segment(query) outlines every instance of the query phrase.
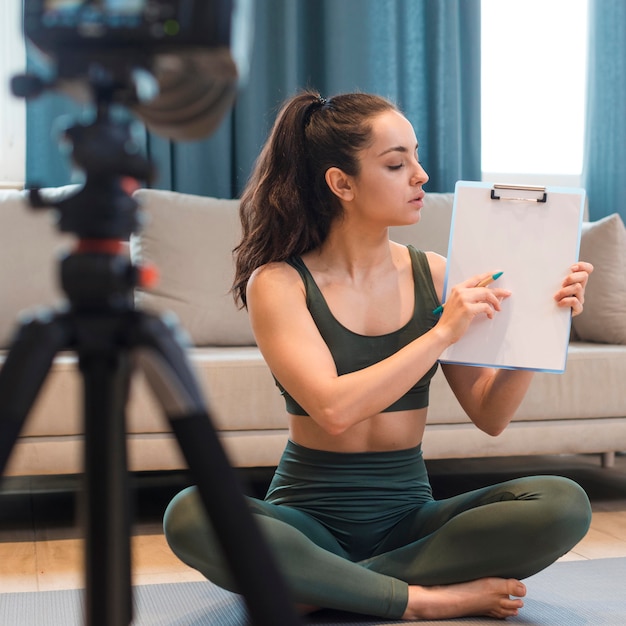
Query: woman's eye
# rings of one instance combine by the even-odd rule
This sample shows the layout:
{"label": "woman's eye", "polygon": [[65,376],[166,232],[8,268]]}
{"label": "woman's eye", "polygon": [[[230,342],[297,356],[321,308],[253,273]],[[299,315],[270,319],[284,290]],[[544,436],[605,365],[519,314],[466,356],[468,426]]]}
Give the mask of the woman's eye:
{"label": "woman's eye", "polygon": [[390,165],[387,167],[391,170],[398,170],[402,168],[404,164],[402,163],[394,165]]}

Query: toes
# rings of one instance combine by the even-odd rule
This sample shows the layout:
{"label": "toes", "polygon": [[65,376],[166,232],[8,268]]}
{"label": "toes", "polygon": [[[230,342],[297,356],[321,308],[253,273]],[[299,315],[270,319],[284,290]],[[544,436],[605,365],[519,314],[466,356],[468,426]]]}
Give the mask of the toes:
{"label": "toes", "polygon": [[509,594],[518,597],[522,597],[526,595],[526,588],[524,584],[517,580],[513,579],[510,579],[507,581],[509,590]]}

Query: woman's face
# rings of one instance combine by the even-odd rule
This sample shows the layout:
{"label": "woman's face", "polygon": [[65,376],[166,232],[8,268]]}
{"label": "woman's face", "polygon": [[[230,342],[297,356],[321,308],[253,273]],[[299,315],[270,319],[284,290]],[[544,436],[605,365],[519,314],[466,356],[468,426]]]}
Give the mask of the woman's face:
{"label": "woman's face", "polygon": [[413,127],[403,115],[393,110],[388,110],[372,119],[372,143],[359,153],[360,173],[351,179],[353,185],[355,206],[366,217],[382,221],[387,225],[396,225],[411,224],[418,221],[423,203],[424,194],[422,187],[428,180],[428,176],[419,163],[417,149],[418,145]]}

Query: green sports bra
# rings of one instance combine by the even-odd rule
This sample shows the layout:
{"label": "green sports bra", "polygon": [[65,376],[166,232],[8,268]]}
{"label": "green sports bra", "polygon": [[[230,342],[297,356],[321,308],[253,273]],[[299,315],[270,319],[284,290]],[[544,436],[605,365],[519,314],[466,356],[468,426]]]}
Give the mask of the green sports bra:
{"label": "green sports bra", "polygon": [[[406,345],[432,328],[436,324],[438,317],[432,312],[440,303],[434,287],[426,254],[408,245],[413,271],[415,299],[413,317],[401,328],[391,333],[375,336],[360,335],[346,328],[335,319],[313,277],[300,257],[291,257],[287,262],[298,271],[305,285],[307,306],[319,330],[333,357],[339,375],[363,369],[390,356]],[[389,412],[424,408],[428,406],[430,381],[437,369],[437,363],[403,396],[383,411]],[[276,381],[281,393],[285,397],[287,412],[296,415],[307,415],[306,411],[286,392],[280,383]]]}

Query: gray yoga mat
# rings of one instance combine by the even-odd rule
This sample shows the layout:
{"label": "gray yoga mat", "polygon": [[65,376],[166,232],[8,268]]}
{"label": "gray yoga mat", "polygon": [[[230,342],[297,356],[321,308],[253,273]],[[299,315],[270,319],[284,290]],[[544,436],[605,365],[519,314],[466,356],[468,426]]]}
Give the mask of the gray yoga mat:
{"label": "gray yoga mat", "polygon": [[[624,626],[626,622],[626,558],[615,558],[581,561],[559,562],[525,581],[528,591],[524,607],[519,616],[502,622],[487,618],[465,618],[453,620],[409,622],[403,621],[388,621],[332,611],[321,611],[303,620],[303,624],[334,626],[374,626],[395,624],[429,626],[464,624],[491,626],[495,624],[546,626]],[[248,624],[245,606],[240,597],[222,590],[208,582],[192,582],[138,586],[134,588],[135,616],[132,626],[243,626]],[[79,590],[0,594],[0,624],[15,626],[77,626],[83,623],[83,593]]]}

